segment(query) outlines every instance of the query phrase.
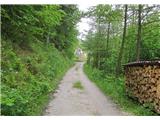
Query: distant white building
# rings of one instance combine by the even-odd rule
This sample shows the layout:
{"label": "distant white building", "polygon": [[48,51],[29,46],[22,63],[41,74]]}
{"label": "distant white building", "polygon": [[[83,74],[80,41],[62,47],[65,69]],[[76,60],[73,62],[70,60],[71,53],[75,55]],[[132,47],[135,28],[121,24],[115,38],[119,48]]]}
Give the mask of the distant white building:
{"label": "distant white building", "polygon": [[79,57],[83,54],[83,53],[82,49],[78,48],[75,52],[76,56]]}

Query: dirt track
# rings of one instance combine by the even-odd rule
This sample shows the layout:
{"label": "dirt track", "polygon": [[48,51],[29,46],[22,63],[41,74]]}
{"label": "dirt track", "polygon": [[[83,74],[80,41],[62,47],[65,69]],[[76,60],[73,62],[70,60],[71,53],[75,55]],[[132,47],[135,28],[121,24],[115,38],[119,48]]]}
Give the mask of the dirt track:
{"label": "dirt track", "polygon": [[[51,100],[44,114],[45,115],[50,115],[48,116],[55,115],[67,115],[65,116],[72,115],[103,115],[108,116],[127,115],[127,113],[123,112],[118,108],[116,104],[115,104],[108,98],[97,88],[95,84],[90,81],[86,76],[83,71],[83,63],[79,62],[77,62],[75,66],[70,69],[63,78],[59,86],[59,89],[53,95],[54,98]],[[78,89],[73,87],[73,86],[76,81],[80,81],[84,89]]]}

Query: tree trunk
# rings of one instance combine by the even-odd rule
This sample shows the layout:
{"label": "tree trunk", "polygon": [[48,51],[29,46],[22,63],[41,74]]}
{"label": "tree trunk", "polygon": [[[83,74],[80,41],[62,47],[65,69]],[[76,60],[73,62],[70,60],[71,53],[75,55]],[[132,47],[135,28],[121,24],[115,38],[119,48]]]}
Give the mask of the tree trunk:
{"label": "tree trunk", "polygon": [[142,5],[139,5],[138,8],[138,26],[137,35],[137,39],[136,52],[136,61],[139,61],[140,59],[140,49],[141,35],[141,30],[142,24],[141,26],[141,21],[142,15],[141,17],[142,11]]}
{"label": "tree trunk", "polygon": [[47,38],[47,44],[51,43],[50,42],[50,38],[48,33]]}
{"label": "tree trunk", "polygon": [[133,9],[133,13],[132,22],[132,28],[134,26],[135,22],[135,9]]}
{"label": "tree trunk", "polygon": [[99,46],[99,42],[101,38],[100,33],[101,32],[100,29],[100,16],[98,16],[98,36],[97,45],[95,46],[97,46],[96,50],[97,48],[96,55],[96,68],[100,69],[98,68],[100,68],[100,63],[99,65],[100,59]]}
{"label": "tree trunk", "polygon": [[127,17],[128,5],[125,5],[125,11],[124,22],[123,35],[122,41],[119,54],[116,68],[116,76],[117,78],[120,73],[121,69],[121,62],[123,54],[124,46],[126,35],[127,21]]}
{"label": "tree trunk", "polygon": [[107,43],[106,45],[107,57],[109,53],[109,43],[110,31],[110,23],[111,25],[110,21],[108,24],[107,37]]}

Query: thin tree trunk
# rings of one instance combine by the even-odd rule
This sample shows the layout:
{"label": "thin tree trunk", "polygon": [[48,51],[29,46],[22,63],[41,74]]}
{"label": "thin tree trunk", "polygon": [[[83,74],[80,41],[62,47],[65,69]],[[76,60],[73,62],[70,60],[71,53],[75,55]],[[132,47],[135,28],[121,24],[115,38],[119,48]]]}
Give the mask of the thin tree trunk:
{"label": "thin tree trunk", "polygon": [[139,5],[138,8],[138,28],[137,33],[138,31],[137,35],[137,39],[136,52],[136,61],[139,61],[140,59],[140,49],[141,35],[141,27],[142,29],[141,21],[142,15],[141,17],[142,11],[142,5]]}
{"label": "thin tree trunk", "polygon": [[96,68],[100,69],[98,68],[100,67],[99,64],[100,59],[99,50],[99,40],[101,39],[100,36],[101,38],[100,33],[100,16],[98,16],[98,36],[97,45],[95,46],[97,46],[96,50],[97,48],[96,55]]}
{"label": "thin tree trunk", "polygon": [[50,38],[48,33],[47,38],[47,44],[51,43],[50,42]]}
{"label": "thin tree trunk", "polygon": [[133,9],[133,13],[132,24],[132,28],[134,26],[135,22],[135,9]]}
{"label": "thin tree trunk", "polygon": [[109,51],[109,44],[110,32],[110,23],[111,25],[110,21],[108,24],[107,37],[107,43],[106,47],[107,55],[108,57]]}
{"label": "thin tree trunk", "polygon": [[121,62],[123,54],[124,47],[126,35],[127,21],[127,17],[128,5],[125,5],[125,11],[124,22],[123,35],[122,41],[119,54],[116,68],[116,76],[117,78],[120,73],[121,69]]}

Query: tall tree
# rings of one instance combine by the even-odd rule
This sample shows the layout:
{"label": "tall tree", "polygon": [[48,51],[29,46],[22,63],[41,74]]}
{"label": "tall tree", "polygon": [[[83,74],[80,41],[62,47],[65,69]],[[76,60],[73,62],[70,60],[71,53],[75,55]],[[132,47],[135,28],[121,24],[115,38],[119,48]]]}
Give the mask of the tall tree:
{"label": "tall tree", "polygon": [[[100,70],[106,73],[114,73],[118,76],[122,71],[122,64],[133,61],[141,59],[155,59],[160,58],[160,51],[159,53],[160,43],[159,39],[160,37],[159,31],[160,25],[160,6],[152,5],[129,5],[125,6],[125,7],[121,5],[117,7],[113,5],[105,6],[107,5],[98,5],[89,10],[89,16],[92,20],[92,27],[89,31],[93,34],[88,33],[85,42],[85,47],[89,52],[89,63]],[[98,32],[98,20],[100,20],[100,27],[99,27],[101,32]],[[126,10],[128,12],[125,14]],[[95,63],[96,60],[96,65]]]}
{"label": "tall tree", "polygon": [[139,61],[140,59],[140,48],[141,38],[141,34],[142,24],[141,22],[142,18],[142,14],[141,16],[142,12],[142,7],[144,7],[140,4],[138,7],[138,25],[137,34],[137,38],[136,51],[136,61]]}
{"label": "tall tree", "polygon": [[110,33],[110,29],[111,23],[110,22],[108,23],[107,36],[106,48],[107,56],[109,53],[109,43]]}
{"label": "tall tree", "polygon": [[116,68],[116,76],[117,78],[120,72],[121,66],[121,62],[123,54],[124,47],[126,35],[127,23],[127,17],[128,5],[125,5],[125,9],[124,22],[123,35],[122,41],[119,54]]}

